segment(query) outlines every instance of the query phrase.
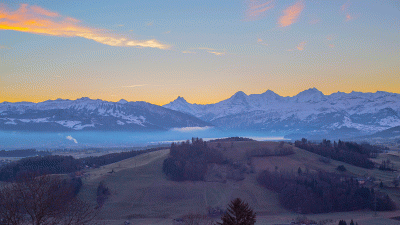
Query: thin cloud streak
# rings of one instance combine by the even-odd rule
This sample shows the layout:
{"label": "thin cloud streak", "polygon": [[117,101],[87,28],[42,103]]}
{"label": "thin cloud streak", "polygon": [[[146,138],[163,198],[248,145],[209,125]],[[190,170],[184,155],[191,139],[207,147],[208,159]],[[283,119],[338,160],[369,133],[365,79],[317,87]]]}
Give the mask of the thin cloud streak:
{"label": "thin cloud streak", "polygon": [[147,84],[142,84],[138,85],[133,85],[127,86],[123,86],[121,87],[127,88],[131,88],[138,87],[147,86]]}
{"label": "thin cloud streak", "polygon": [[247,9],[245,13],[245,20],[248,21],[252,21],[262,19],[264,16],[265,18],[265,12],[273,8],[274,6],[273,1],[274,3],[274,0],[266,1],[268,2],[256,0],[248,0],[247,3]]}
{"label": "thin cloud streak", "polygon": [[68,37],[81,37],[95,41],[106,45],[126,47],[147,47],[163,49],[169,49],[170,45],[165,45],[154,39],[148,40],[135,40],[112,34],[108,31],[104,30],[91,28],[80,25],[80,21],[76,19],[59,15],[58,13],[49,11],[38,6],[30,6],[27,4],[21,4],[19,9],[15,11],[10,11],[2,4],[0,7],[0,30],[11,30],[30,33],[45,35]]}
{"label": "thin cloud streak", "polygon": [[207,52],[215,55],[218,56],[225,55],[225,52],[219,52],[213,51],[209,51]]}
{"label": "thin cloud streak", "polygon": [[283,12],[283,16],[280,17],[279,22],[278,22],[280,27],[285,27],[297,22],[298,18],[303,10],[305,6],[303,0],[301,0],[299,1],[293,5],[286,8]]}

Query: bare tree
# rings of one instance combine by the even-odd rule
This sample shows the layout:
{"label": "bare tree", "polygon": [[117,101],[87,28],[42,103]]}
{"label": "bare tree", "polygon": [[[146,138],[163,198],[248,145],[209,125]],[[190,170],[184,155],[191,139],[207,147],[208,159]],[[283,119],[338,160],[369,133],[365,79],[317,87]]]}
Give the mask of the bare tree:
{"label": "bare tree", "polygon": [[28,173],[22,176],[14,183],[6,184],[0,191],[0,199],[1,203],[0,210],[0,216],[6,224],[10,224],[14,225],[21,224],[44,225],[62,224],[63,225],[77,225],[90,224],[97,214],[97,210],[86,203],[78,199],[74,195],[74,189],[69,183],[55,175],[45,175],[37,176],[37,174]]}

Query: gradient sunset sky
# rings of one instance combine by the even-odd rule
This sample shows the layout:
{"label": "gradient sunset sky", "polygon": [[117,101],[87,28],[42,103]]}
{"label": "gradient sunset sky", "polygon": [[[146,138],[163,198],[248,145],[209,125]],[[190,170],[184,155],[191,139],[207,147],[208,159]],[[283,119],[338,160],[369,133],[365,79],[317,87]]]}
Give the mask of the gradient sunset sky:
{"label": "gradient sunset sky", "polygon": [[131,101],[144,101],[160,105],[168,103],[178,96],[184,97],[188,102],[201,104],[214,103],[228,98],[238,91],[243,91],[247,94],[259,94],[269,89],[283,96],[292,96],[306,89],[315,87],[324,93],[360,91],[365,92],[386,91],[400,93],[400,1],[394,0],[349,0],[243,0],[162,1],[142,0],[85,1],[81,0],[49,1],[30,0],[26,1],[13,0],[0,2],[0,102],[34,101],[38,102],[50,99],[75,99],[83,97],[113,101],[124,99]]}

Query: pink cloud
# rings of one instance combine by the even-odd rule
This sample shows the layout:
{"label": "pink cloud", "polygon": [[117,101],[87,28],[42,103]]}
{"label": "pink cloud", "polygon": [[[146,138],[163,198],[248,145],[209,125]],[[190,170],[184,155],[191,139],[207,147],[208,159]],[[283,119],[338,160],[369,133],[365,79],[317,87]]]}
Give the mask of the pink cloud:
{"label": "pink cloud", "polygon": [[247,8],[245,14],[245,20],[250,21],[258,20],[261,19],[266,16],[265,12],[273,8],[274,6],[273,2],[275,1],[273,0],[271,0],[266,2],[262,0],[247,0],[246,4],[247,6]]}
{"label": "pink cloud", "polygon": [[303,51],[305,47],[306,43],[304,40],[303,42],[299,43],[297,47],[296,47],[299,51]]}
{"label": "pink cloud", "polygon": [[81,25],[79,20],[69,17],[64,17],[55,12],[50,11],[37,6],[30,6],[27,4],[21,4],[19,8],[15,11],[10,11],[4,4],[0,4],[0,30],[12,30],[22,32],[32,33],[41,35],[45,35],[69,37],[80,37],[92,40],[106,45],[127,47],[131,46],[136,47],[147,47],[163,49],[168,49],[170,46],[161,43],[154,39],[148,40],[135,40],[111,33],[109,31],[102,29],[96,29]]}
{"label": "pink cloud", "polygon": [[281,27],[285,27],[297,22],[298,18],[303,10],[305,6],[303,0],[300,0],[296,3],[286,8],[283,12],[283,16],[281,16],[278,23],[280,26]]}

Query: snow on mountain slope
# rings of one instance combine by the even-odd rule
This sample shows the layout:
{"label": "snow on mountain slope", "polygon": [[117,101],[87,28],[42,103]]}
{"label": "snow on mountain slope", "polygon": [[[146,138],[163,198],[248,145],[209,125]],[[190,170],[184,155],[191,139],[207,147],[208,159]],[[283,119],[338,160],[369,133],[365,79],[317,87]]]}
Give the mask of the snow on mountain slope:
{"label": "snow on mountain slope", "polygon": [[214,104],[203,105],[190,104],[181,97],[163,107],[190,114],[223,128],[228,129],[275,130],[287,131],[292,130],[337,130],[343,128],[348,128],[355,129],[363,133],[370,133],[383,130],[392,127],[400,125],[400,94],[384,92],[369,93],[355,92],[348,93],[339,92],[329,95],[325,95],[315,88],[311,88],[300,93],[292,97],[282,97],[269,90],[264,93],[248,95],[242,92],[238,92],[228,99]]}
{"label": "snow on mountain slope", "polygon": [[94,100],[87,98],[82,98],[75,100],[65,100],[61,99],[44,101],[39,103],[10,103],[6,102],[0,103],[0,130],[35,130],[44,131],[67,130],[129,130],[133,131],[140,130],[165,130],[177,127],[198,127],[210,126],[210,124],[192,116],[145,102],[127,102],[125,99],[118,102],[110,102],[99,100]]}

